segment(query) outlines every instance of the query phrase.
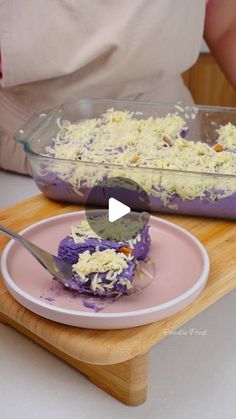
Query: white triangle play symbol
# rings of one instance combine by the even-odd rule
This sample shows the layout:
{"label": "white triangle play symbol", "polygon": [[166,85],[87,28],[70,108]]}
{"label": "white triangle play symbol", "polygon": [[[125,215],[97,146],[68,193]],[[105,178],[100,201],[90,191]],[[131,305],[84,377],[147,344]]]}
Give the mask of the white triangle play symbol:
{"label": "white triangle play symbol", "polygon": [[126,215],[131,212],[131,208],[114,198],[109,198],[108,210],[109,216],[108,214],[109,222],[113,222]]}

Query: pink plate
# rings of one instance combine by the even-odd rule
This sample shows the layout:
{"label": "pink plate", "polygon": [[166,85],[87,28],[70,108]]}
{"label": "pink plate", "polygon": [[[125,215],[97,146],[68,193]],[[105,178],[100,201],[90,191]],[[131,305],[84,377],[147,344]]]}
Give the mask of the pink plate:
{"label": "pink plate", "polygon": [[[150,219],[151,249],[149,254],[155,273],[154,278],[147,287],[130,295],[121,297],[114,302],[109,301],[100,304],[100,311],[96,313],[93,309],[84,307],[85,297],[64,289],[62,285],[53,280],[44,268],[22,247],[12,240],[7,244],[2,255],[1,268],[6,287],[15,299],[34,313],[57,322],[79,327],[98,329],[110,329],[127,328],[147,324],[167,317],[181,310],[191,303],[198,296],[205,286],[209,272],[209,260],[207,252],[201,243],[192,235],[180,227],[151,215]],[[69,233],[71,225],[77,225],[86,214],[82,211],[63,214],[35,223],[21,232],[23,236],[50,252],[56,254],[59,241]]]}

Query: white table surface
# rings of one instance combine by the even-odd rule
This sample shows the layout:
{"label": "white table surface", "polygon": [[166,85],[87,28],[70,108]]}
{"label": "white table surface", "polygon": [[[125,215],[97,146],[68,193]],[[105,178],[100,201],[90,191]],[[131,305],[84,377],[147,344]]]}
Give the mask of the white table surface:
{"label": "white table surface", "polygon": [[[147,401],[144,405],[137,407],[128,407],[117,401],[102,391],[73,369],[10,327],[0,324],[0,419],[44,419],[99,419],[106,418],[153,419],[232,419],[236,417],[236,399],[235,395],[236,381],[236,292],[234,291],[188,323],[174,335],[168,337],[151,350],[150,356],[149,389]],[[1,207],[5,207],[38,192],[31,178],[0,172]]]}

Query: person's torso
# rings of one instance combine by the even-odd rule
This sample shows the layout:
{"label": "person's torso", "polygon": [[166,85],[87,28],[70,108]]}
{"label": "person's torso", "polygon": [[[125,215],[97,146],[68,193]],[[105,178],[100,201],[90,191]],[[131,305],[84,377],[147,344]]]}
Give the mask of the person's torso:
{"label": "person's torso", "polygon": [[[160,99],[171,98],[178,99],[174,84],[178,84],[178,76],[194,63],[198,55],[202,38],[205,10],[205,0],[192,1],[186,0],[137,0],[128,2],[127,0],[81,0],[77,1],[61,0],[39,0],[35,2],[28,0],[1,1],[0,40],[3,67],[2,92],[5,87],[8,101],[15,99],[27,108],[29,103],[32,108],[50,107],[74,98],[85,97],[140,97],[145,93],[153,99],[153,89],[162,92]],[[173,90],[173,94],[167,94],[168,88]]]}

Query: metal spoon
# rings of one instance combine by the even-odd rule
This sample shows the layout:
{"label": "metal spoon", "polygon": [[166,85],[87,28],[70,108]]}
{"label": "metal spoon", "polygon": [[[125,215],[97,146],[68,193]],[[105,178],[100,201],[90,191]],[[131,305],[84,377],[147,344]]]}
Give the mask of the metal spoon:
{"label": "metal spoon", "polygon": [[40,264],[52,275],[60,282],[67,287],[69,286],[69,283],[72,278],[73,274],[72,267],[71,265],[59,259],[58,257],[53,255],[32,243],[24,238],[18,234],[12,231],[0,224],[0,232],[4,233],[4,234],[9,236],[21,244],[31,255],[35,257]]}

